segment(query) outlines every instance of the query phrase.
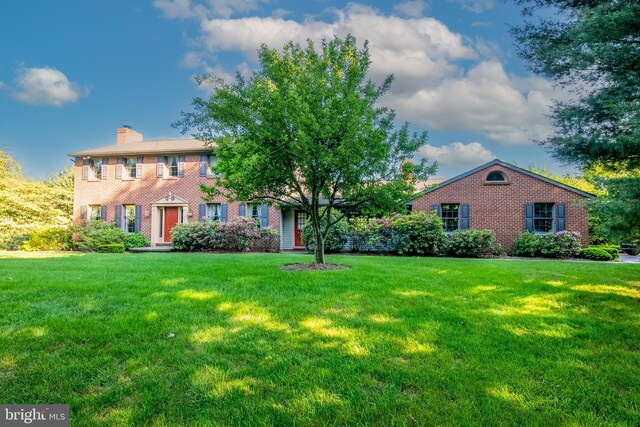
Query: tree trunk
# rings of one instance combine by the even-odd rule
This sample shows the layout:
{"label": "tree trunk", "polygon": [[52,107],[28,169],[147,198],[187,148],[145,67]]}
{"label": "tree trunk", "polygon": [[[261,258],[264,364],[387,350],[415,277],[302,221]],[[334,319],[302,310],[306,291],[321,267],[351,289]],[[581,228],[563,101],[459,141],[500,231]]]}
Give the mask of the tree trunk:
{"label": "tree trunk", "polygon": [[325,240],[322,234],[321,226],[319,216],[316,210],[315,215],[312,212],[311,219],[312,224],[315,242],[315,262],[321,264],[325,264],[324,252]]}

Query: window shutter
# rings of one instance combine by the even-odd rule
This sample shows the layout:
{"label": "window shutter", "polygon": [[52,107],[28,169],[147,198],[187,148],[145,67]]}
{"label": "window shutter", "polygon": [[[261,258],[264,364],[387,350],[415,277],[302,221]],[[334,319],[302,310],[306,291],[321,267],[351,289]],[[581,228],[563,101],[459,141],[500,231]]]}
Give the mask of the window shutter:
{"label": "window shutter", "polygon": [[207,174],[207,155],[202,154],[201,156],[200,154],[200,169],[199,174],[200,172],[200,177],[205,177]]}
{"label": "window shutter", "polygon": [[83,159],[82,175],[82,179],[84,180],[88,180],[89,168],[89,160],[87,159]]}
{"label": "window shutter", "polygon": [[228,204],[221,204],[220,218],[221,222],[226,222],[228,219]]}
{"label": "window shutter", "polygon": [[200,204],[199,207],[199,214],[198,220],[201,221],[204,219],[208,219],[204,217],[208,216],[207,215],[206,210],[206,205],[204,204]]}
{"label": "window shutter", "polygon": [[81,208],[81,220],[83,221],[87,221],[87,206],[84,206],[84,204]]}
{"label": "window shutter", "polygon": [[565,231],[566,229],[566,209],[565,204],[557,204],[555,205],[556,211],[556,224],[555,231]]}
{"label": "window shutter", "polygon": [[117,179],[121,179],[122,177],[122,158],[117,158],[116,161],[116,167],[115,178]]}
{"label": "window shutter", "polygon": [[462,204],[461,203],[460,208],[459,229],[469,229],[470,227],[470,208],[468,204]]}
{"label": "window shutter", "polygon": [[115,223],[116,227],[121,228],[121,220],[122,206],[120,205],[116,205],[115,210]]}
{"label": "window shutter", "polygon": [[143,163],[143,158],[142,156],[138,156],[137,158],[136,165],[136,179],[140,179],[142,177]]}
{"label": "window shutter", "polygon": [[245,205],[244,203],[240,203],[238,207],[238,216],[243,217],[241,216],[245,216]]}
{"label": "window shutter", "polygon": [[432,207],[432,211],[436,211],[436,215],[439,217],[441,217],[441,205],[439,204],[433,204]]}
{"label": "window shutter", "polygon": [[527,231],[529,231],[533,232],[534,230],[534,204],[525,204],[525,227]]}
{"label": "window shutter", "polygon": [[180,177],[184,177],[185,156],[184,155],[180,155],[179,157],[178,155],[178,176]]}
{"label": "window shutter", "polygon": [[157,161],[157,178],[163,178],[164,174],[164,169],[165,157],[163,156],[158,156]]}
{"label": "window shutter", "polygon": [[108,168],[107,167],[108,163],[108,159],[103,159],[101,167],[101,178],[102,180],[106,180],[107,178],[107,172]]}
{"label": "window shutter", "polygon": [[107,207],[106,205],[102,205],[100,208],[100,213],[102,221],[105,222],[107,221]]}
{"label": "window shutter", "polygon": [[141,209],[141,205],[136,205],[135,208],[135,217],[134,232],[139,233],[141,230],[141,216],[142,212]]}
{"label": "window shutter", "polygon": [[263,204],[261,205],[260,222],[260,226],[263,227],[267,227],[268,225],[268,206],[267,204]]}

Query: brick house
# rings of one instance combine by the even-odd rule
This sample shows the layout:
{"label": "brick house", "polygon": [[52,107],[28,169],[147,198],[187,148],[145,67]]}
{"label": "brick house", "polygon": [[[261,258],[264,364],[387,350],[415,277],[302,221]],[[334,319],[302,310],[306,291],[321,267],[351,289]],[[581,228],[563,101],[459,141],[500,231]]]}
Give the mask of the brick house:
{"label": "brick house", "polygon": [[241,202],[228,203],[224,198],[218,197],[208,202],[203,202],[199,184],[212,185],[213,179],[210,167],[215,159],[201,141],[191,139],[185,140],[143,140],[143,135],[125,126],[117,129],[116,145],[69,153],[75,158],[73,219],[76,223],[90,219],[100,219],[106,221],[115,221],[116,225],[128,232],[140,232],[150,238],[152,246],[170,244],[170,229],[178,223],[198,220],[203,217],[225,221],[241,216],[254,216],[262,226],[269,226],[281,231],[281,210],[267,205]]}
{"label": "brick house", "polygon": [[[205,218],[226,221],[242,216],[253,216],[262,227],[271,226],[280,233],[280,250],[303,249],[301,233],[307,214],[291,207],[229,201],[219,196],[210,201],[203,202],[200,184],[212,185],[214,178],[210,170],[215,158],[201,141],[192,139],[176,140],[143,140],[143,135],[128,127],[117,128],[116,145],[69,153],[75,158],[73,219],[76,223],[91,219],[114,221],[117,226],[128,232],[141,232],[149,238],[152,246],[169,245],[171,241],[170,230],[176,224]],[[526,229],[537,232],[545,232],[563,230],[580,231],[585,242],[588,237],[587,212],[581,202],[592,195],[501,161],[495,160],[446,181],[431,180],[440,184],[425,191],[410,203],[412,210],[435,211],[442,217],[447,231],[470,228],[490,228],[509,252],[519,234]]]}
{"label": "brick house", "polygon": [[528,230],[538,234],[566,230],[580,232],[582,243],[588,243],[588,216],[584,201],[595,196],[551,179],[496,159],[441,183],[437,186],[425,191],[411,202],[412,211],[435,211],[441,217],[448,232],[460,229],[491,229],[507,252],[511,252],[515,241],[522,232]]}

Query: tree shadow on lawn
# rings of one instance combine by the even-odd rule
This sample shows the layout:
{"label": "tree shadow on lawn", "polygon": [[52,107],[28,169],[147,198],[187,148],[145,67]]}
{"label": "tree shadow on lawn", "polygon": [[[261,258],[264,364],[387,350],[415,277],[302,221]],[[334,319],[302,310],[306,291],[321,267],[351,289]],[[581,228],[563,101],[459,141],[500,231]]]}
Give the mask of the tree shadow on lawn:
{"label": "tree shadow on lawn", "polygon": [[[0,400],[58,403],[71,403],[74,425],[271,424],[483,424],[636,423],[640,372],[638,318],[637,283],[613,281],[591,281],[582,274],[559,281],[555,275],[541,276],[517,288],[486,273],[464,278],[445,268],[424,269],[429,275],[387,279],[384,266],[355,278],[349,271],[287,274],[247,271],[223,278],[164,274],[158,283],[138,286],[133,282],[121,289],[73,296],[58,295],[65,308],[42,325],[38,319],[3,325]],[[39,314],[43,307],[32,306]]]}

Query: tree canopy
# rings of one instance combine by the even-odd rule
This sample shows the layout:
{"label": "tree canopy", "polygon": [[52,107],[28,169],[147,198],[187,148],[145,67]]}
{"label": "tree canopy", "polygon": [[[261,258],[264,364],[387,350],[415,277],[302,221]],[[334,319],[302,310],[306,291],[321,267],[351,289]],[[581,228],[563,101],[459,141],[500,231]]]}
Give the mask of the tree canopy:
{"label": "tree canopy", "polygon": [[[555,103],[552,114],[556,132],[543,143],[561,160],[582,165],[598,162],[606,167],[617,168],[623,165],[633,169],[640,165],[640,3],[636,0],[515,0],[517,4],[525,5],[524,14],[528,19],[524,25],[512,30],[519,45],[519,53],[529,64],[532,70],[550,78],[562,86],[574,92],[575,98],[568,101]],[[545,17],[534,18],[536,12],[542,12]]]}
{"label": "tree canopy", "polygon": [[174,125],[211,145],[219,159],[213,170],[218,174],[214,187],[205,188],[209,195],[221,193],[232,199],[248,201],[260,201],[293,206],[306,212],[314,229],[317,262],[324,262],[324,241],[331,226],[349,212],[366,210],[384,212],[398,209],[414,194],[416,181],[435,172],[435,165],[428,165],[425,160],[417,164],[409,161],[427,140],[427,133],[410,133],[406,123],[397,130],[394,125],[395,112],[377,103],[389,89],[393,79],[391,74],[378,86],[366,78],[371,60],[366,42],[360,50],[353,35],[342,39],[323,40],[318,51],[310,39],[305,46],[289,41],[280,52],[263,45],[257,50],[261,68],[246,78],[237,72],[235,82],[228,84],[220,79],[207,78],[217,84],[209,100],[193,99],[193,112],[182,112],[182,118]]}

